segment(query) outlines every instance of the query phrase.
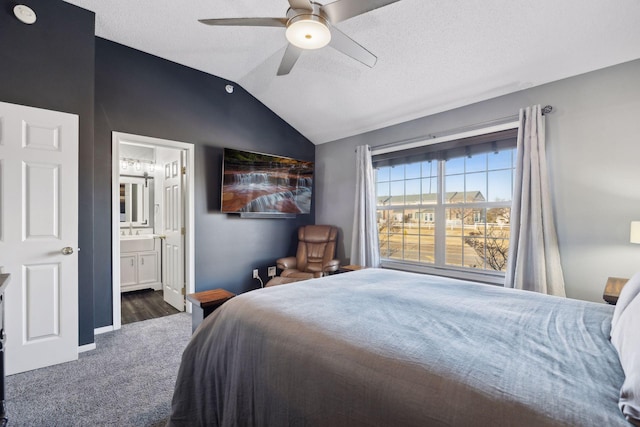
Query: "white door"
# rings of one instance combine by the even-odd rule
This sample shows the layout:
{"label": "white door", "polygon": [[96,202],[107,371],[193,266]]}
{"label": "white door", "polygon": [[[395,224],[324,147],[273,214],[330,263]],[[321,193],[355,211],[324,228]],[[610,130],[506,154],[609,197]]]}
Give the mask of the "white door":
{"label": "white door", "polygon": [[184,238],[184,213],[183,190],[184,164],[181,151],[176,159],[164,164],[163,197],[163,233],[165,237],[162,251],[163,257],[163,293],[165,301],[180,311],[185,311]]}
{"label": "white door", "polygon": [[77,359],[78,341],[78,116],[69,114],[4,103],[0,102],[0,265],[4,273],[10,273],[12,279],[6,291],[6,374],[13,374]]}

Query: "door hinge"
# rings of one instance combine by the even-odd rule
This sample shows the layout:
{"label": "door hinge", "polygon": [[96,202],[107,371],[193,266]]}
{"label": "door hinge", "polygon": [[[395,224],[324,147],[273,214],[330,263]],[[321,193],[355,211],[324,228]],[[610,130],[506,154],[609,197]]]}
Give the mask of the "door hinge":
{"label": "door hinge", "polygon": [[186,234],[186,230],[185,227],[181,227],[181,235],[185,235]]}
{"label": "door hinge", "polygon": [[182,167],[181,171],[183,175],[186,175],[186,166],[182,166]]}
{"label": "door hinge", "polygon": [[182,287],[181,289],[181,293],[183,296],[187,294],[186,293],[185,287]]}

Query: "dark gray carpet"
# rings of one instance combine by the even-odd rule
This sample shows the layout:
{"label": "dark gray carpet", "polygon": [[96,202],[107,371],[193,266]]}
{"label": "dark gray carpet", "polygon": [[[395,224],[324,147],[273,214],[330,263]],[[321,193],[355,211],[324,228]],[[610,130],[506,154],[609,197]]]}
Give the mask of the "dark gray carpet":
{"label": "dark gray carpet", "polygon": [[182,313],[125,325],[120,330],[96,336],[96,350],[80,354],[78,361],[71,362],[7,377],[6,385],[7,408],[10,426],[159,426],[164,424],[169,414],[172,394],[182,353],[191,335],[191,319],[189,314]]}

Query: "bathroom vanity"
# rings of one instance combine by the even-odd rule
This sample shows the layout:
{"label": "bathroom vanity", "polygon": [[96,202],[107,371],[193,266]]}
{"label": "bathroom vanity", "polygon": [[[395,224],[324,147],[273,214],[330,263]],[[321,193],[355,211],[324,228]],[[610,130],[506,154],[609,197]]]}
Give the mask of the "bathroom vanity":
{"label": "bathroom vanity", "polygon": [[151,288],[155,290],[162,290],[160,267],[160,252],[161,240],[159,236],[154,234],[141,234],[139,235],[124,235],[120,237],[120,288],[122,292]]}

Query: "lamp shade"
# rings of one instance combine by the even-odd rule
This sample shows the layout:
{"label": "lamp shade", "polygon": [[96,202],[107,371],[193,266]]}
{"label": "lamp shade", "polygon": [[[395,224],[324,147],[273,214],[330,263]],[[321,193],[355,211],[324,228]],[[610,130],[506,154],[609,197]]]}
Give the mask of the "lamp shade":
{"label": "lamp shade", "polygon": [[631,222],[630,233],[630,242],[633,243],[640,244],[640,221],[633,221]]}

